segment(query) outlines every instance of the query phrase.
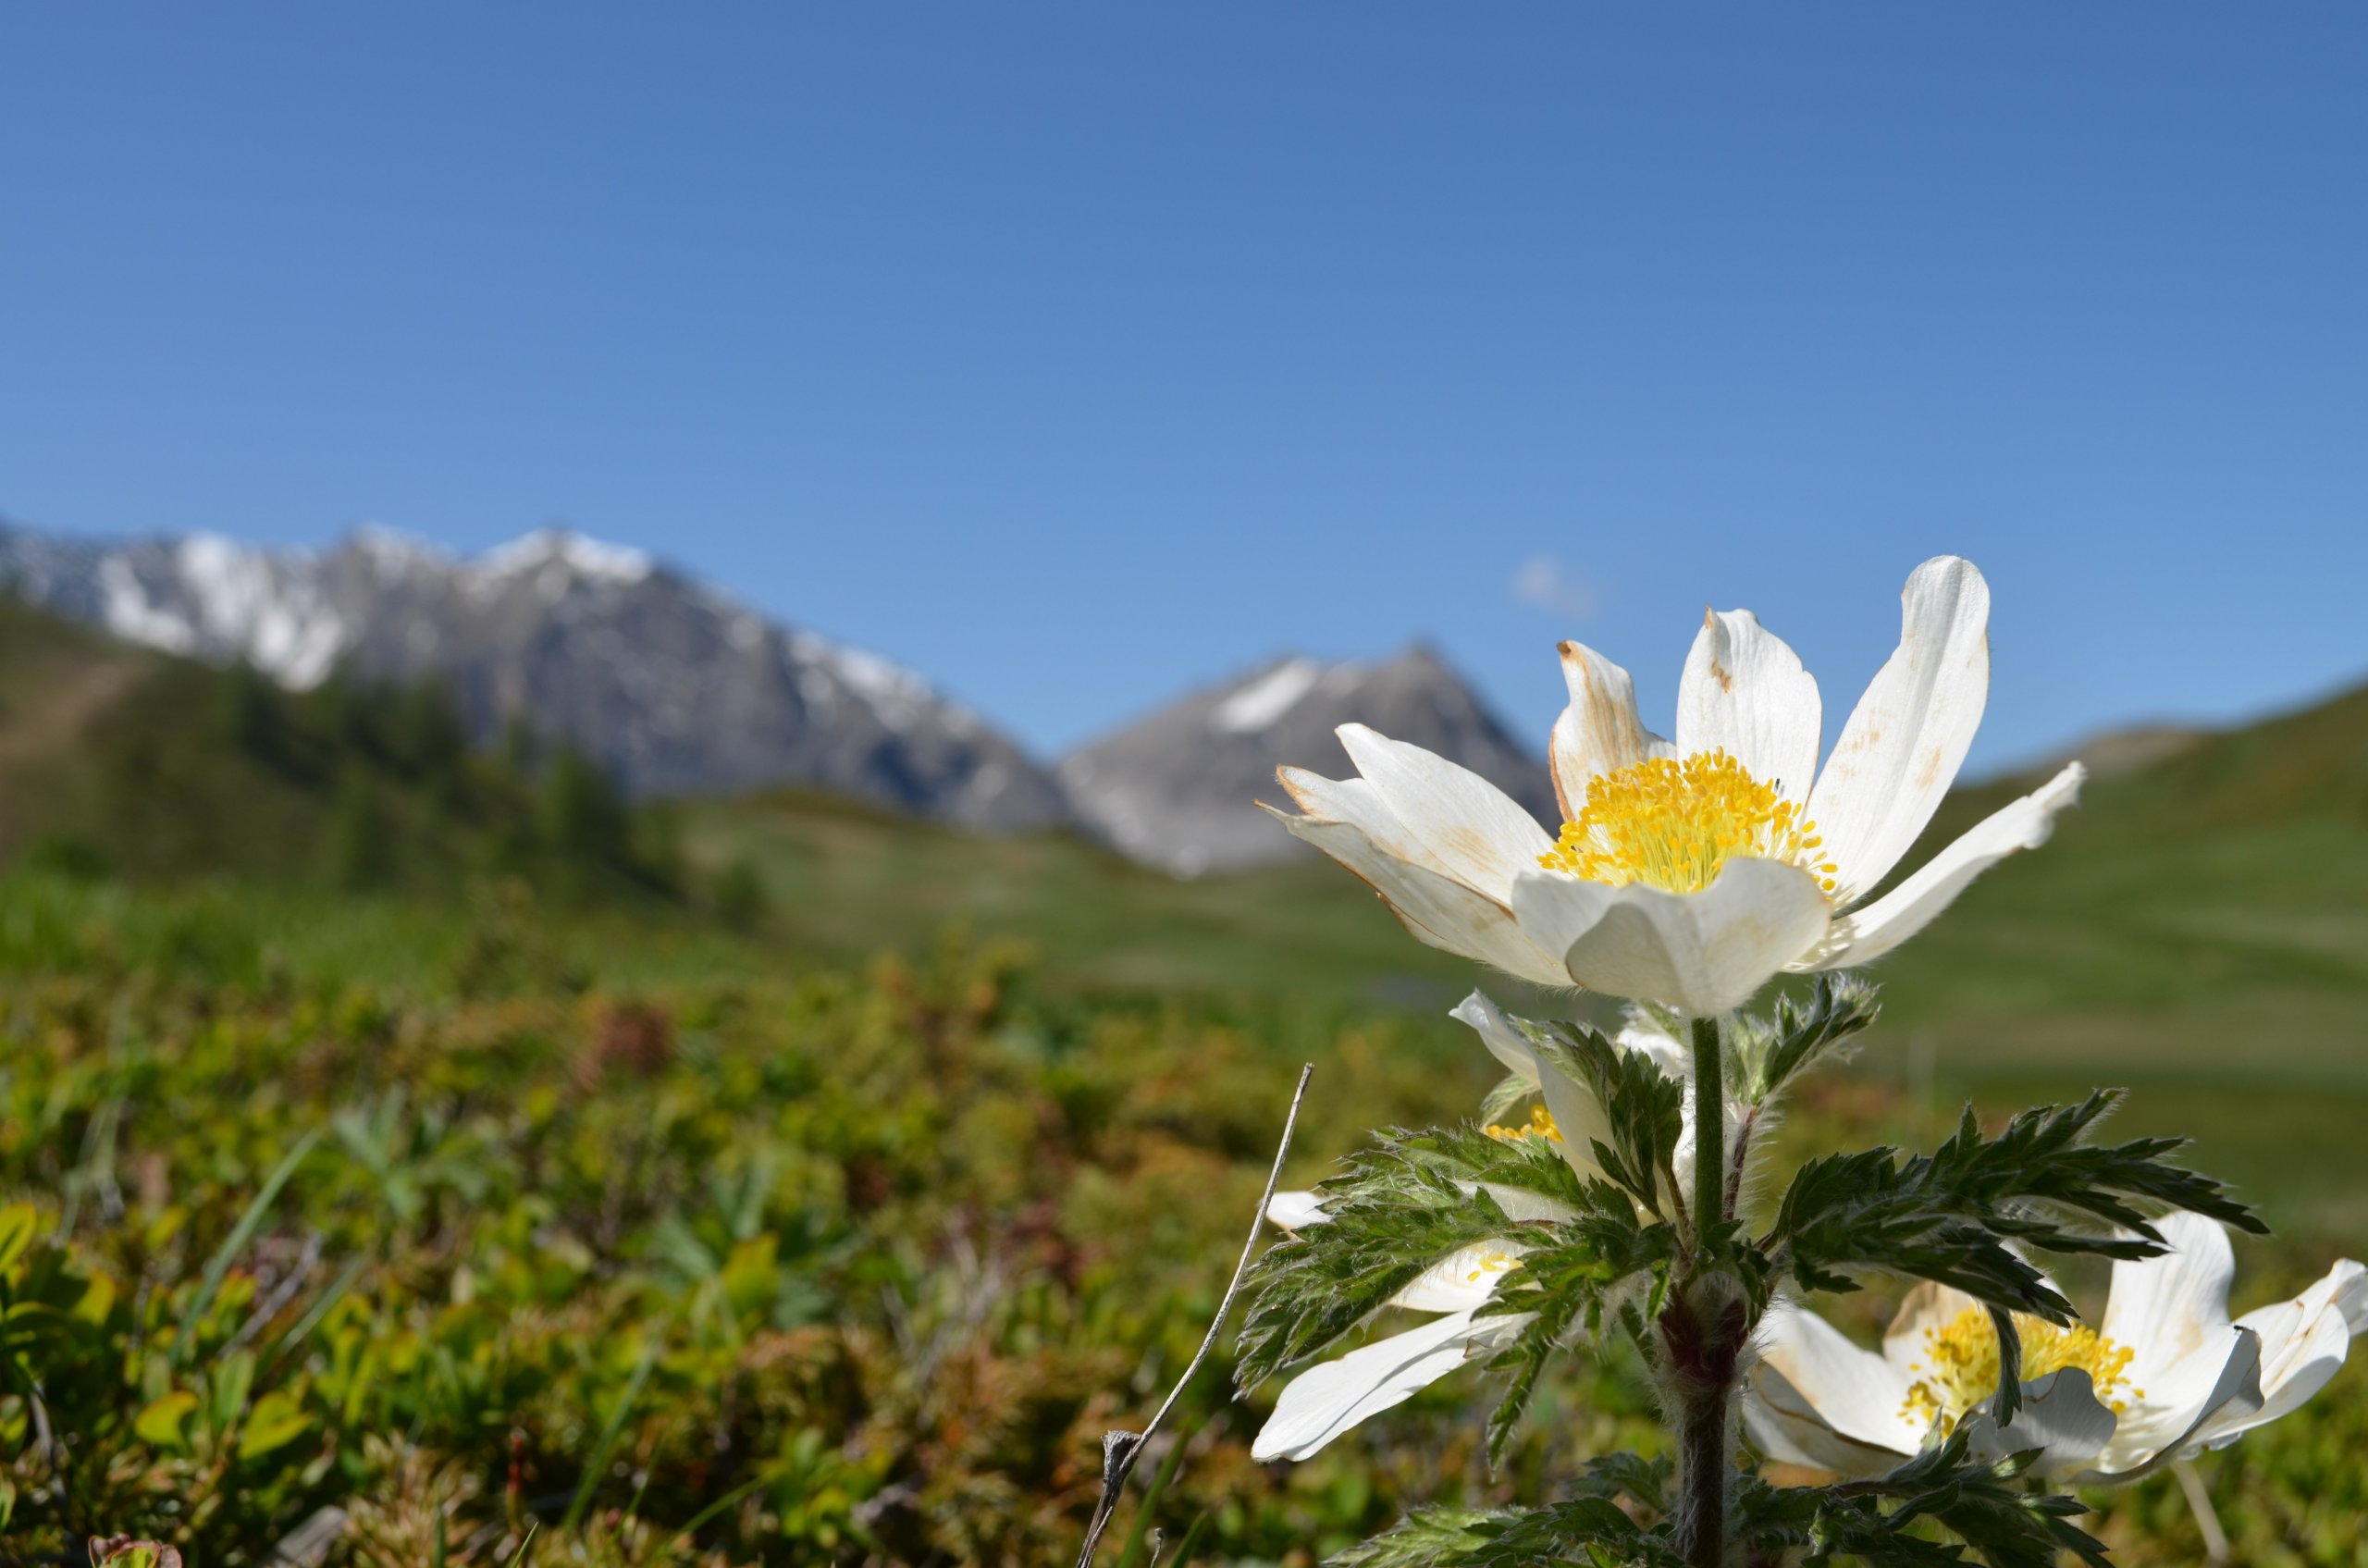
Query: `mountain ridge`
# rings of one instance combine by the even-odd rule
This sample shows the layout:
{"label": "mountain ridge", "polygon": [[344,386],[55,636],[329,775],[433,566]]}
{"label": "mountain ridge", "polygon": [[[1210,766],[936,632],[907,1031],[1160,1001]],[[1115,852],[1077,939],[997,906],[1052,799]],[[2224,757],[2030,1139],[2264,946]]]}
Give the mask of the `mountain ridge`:
{"label": "mountain ridge", "polygon": [[1544,769],[1436,650],[1416,644],[1386,660],[1343,663],[1289,654],[1150,709],[1054,763],[1043,762],[919,673],[884,657],[772,619],[647,551],[547,527],[471,557],[400,531],[365,524],[323,548],[267,548],[205,532],[110,540],[54,535],[0,516],[0,575],[28,602],[135,644],[217,663],[244,661],[290,690],[306,691],[343,672],[369,682],[448,682],[469,734],[482,745],[515,719],[586,751],[636,796],[716,795],[789,786],[816,788],[961,827],[1002,833],[1074,826],[1135,859],[1184,875],[1289,859],[1299,848],[1252,805],[1280,800],[1273,772],[1286,762],[1339,772],[1348,765],[1332,731],[1363,722],[1474,768],[1547,818],[1553,809]]}
{"label": "mountain ridge", "polygon": [[1051,773],[972,710],[890,660],[772,620],[643,551],[549,528],[470,558],[384,528],[357,529],[326,549],[269,549],[206,533],[113,541],[66,538],[0,521],[0,573],[27,601],[138,644],[219,663],[244,660],[290,689],[310,689],[341,670],[372,681],[448,681],[471,734],[482,743],[515,718],[583,748],[636,795],[708,794],[799,783],[972,828],[1015,832],[1068,823],[1071,812]]}

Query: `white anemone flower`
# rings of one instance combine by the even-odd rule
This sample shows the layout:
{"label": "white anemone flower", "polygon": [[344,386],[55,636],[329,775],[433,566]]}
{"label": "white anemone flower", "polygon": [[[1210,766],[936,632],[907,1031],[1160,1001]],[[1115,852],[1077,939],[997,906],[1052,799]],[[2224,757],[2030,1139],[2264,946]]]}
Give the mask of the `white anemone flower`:
{"label": "white anemone flower", "polygon": [[2177,1212],[2156,1226],[2172,1251],[2148,1260],[2115,1262],[2106,1312],[2099,1327],[2059,1327],[2016,1315],[2024,1353],[2024,1410],[2002,1431],[1984,1410],[1999,1380],[1998,1341],[1986,1312],[1963,1293],[1928,1283],[1912,1290],[1877,1353],[1860,1349],[1822,1320],[1791,1303],[1780,1303],[1762,1319],[1760,1358],[1747,1380],[1744,1416],[1756,1443],[1771,1457],[1860,1477],[1884,1472],[1965,1422],[1981,1451],[1998,1455],[2038,1448],[2040,1474],[2079,1485],[2127,1484],[2296,1409],[2340,1369],[2351,1337],[2368,1324],[2368,1269],[2344,1259],[2300,1297],[2230,1320],[2226,1307],[2234,1259],[2223,1227],[2203,1216]]}
{"label": "white anemone flower", "polygon": [[1988,586],[1971,562],[1942,556],[1918,566],[1905,586],[1902,641],[1857,703],[1819,773],[1822,717],[1818,685],[1791,648],[1745,611],[1708,613],[1682,672],[1673,745],[1643,728],[1628,672],[1574,641],[1560,645],[1571,701],[1551,733],[1551,766],[1564,823],[1557,838],[1491,783],[1427,751],[1352,723],[1338,731],[1360,777],[1336,781],[1288,766],[1277,775],[1301,812],[1272,814],[1374,886],[1418,939],[1540,984],[1653,1000],[1701,1018],[1735,1008],[1774,975],[1859,965],[1882,956],[1930,922],[1980,872],[2012,852],[2041,845],[2085,775],[2078,763],[1974,826],[1879,899],[1869,896],[1912,846],[1956,776],[1986,704]]}
{"label": "white anemone flower", "polygon": [[[1301,1373],[1287,1384],[1252,1448],[1255,1460],[1305,1459],[1362,1421],[1396,1405],[1478,1356],[1485,1357],[1515,1340],[1532,1315],[1477,1315],[1528,1247],[1517,1237],[1504,1237],[1460,1249],[1437,1262],[1390,1299],[1389,1305],[1440,1315],[1413,1329],[1388,1336]],[[1523,1125],[1486,1130],[1500,1140],[1543,1139],[1586,1179],[1602,1176],[1591,1152],[1591,1140],[1610,1138],[1610,1120],[1592,1093],[1541,1059],[1527,1040],[1489,998],[1475,991],[1450,1015],[1473,1027],[1493,1056],[1546,1100]],[[1671,1077],[1690,1072],[1690,1056],[1671,1038],[1640,1021],[1622,1031],[1616,1043],[1651,1056]],[[1491,1185],[1488,1193],[1513,1222],[1575,1218],[1569,1207],[1534,1191]],[[1271,1221],[1291,1231],[1326,1222],[1321,1195],[1312,1191],[1275,1192],[1266,1211]],[[1691,1094],[1684,1098],[1686,1130],[1672,1161],[1682,1184],[1692,1167]]]}

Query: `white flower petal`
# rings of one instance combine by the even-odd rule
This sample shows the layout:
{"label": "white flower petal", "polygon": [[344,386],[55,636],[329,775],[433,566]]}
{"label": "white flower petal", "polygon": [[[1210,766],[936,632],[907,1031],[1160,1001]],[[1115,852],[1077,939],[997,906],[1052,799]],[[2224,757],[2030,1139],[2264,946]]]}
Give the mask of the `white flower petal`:
{"label": "white flower petal", "polygon": [[1444,875],[1452,876],[1449,867],[1408,829],[1372,783],[1363,778],[1333,780],[1301,768],[1285,766],[1277,770],[1277,780],[1303,812],[1311,820],[1343,823],[1358,827],[1376,848],[1391,856]]}
{"label": "white flower petal", "polygon": [[1784,798],[1805,803],[1814,782],[1822,726],[1819,686],[1792,649],[1746,611],[1708,613],[1681,675],[1675,737],[1677,754],[1684,756],[1723,748],[1761,782],[1777,785]]}
{"label": "white flower petal", "polygon": [[1276,1191],[1268,1203],[1265,1212],[1267,1221],[1282,1228],[1294,1231],[1326,1222],[1331,1218],[1321,1206],[1320,1194],[1311,1191]]}
{"label": "white flower petal", "polygon": [[2263,1408],[2260,1337],[2247,1328],[2229,1328],[2228,1352],[2220,1364],[2211,1385],[2193,1403],[2183,1425],[2164,1423],[2159,1417],[2132,1421],[2135,1411],[2123,1416],[2114,1441],[2103,1451],[2098,1466],[2080,1476],[2087,1484],[2124,1484],[2139,1480],[2207,1441],[2214,1430],[2241,1431],[2242,1426],[2228,1427]]}
{"label": "white flower petal", "polygon": [[2261,1336],[2263,1403],[2254,1412],[2227,1414],[2207,1423],[2198,1436],[2205,1445],[2218,1447],[2245,1431],[2296,1409],[2332,1379],[2346,1360],[2350,1338],[2368,1327],[2368,1272],[2353,1260],[2342,1260],[2299,1298],[2248,1313],[2237,1324]]}
{"label": "white flower petal", "polygon": [[1828,969],[1862,964],[1882,956],[1928,925],[1980,873],[2010,853],[2041,846],[2051,834],[2055,815],[2075,802],[2086,772],[2081,764],[2074,761],[2037,791],[2013,801],[1963,833],[1881,898],[1835,920],[1832,934],[1816,959],[1804,968]]}
{"label": "white flower petal", "polygon": [[1745,1426],[1759,1451],[1778,1461],[1830,1471],[1853,1480],[1882,1475],[1910,1456],[1911,1451],[1868,1443],[1838,1432],[1826,1423],[1813,1403],[1781,1373],[1764,1364],[1754,1367],[1748,1376],[1741,1403]]}
{"label": "white flower petal", "polygon": [[2107,1305],[2098,1332],[2134,1353],[2127,1373],[2132,1385],[2149,1389],[2180,1362],[2208,1349],[2226,1354],[2225,1332],[2230,1324],[2226,1304],[2236,1266],[2224,1227],[2202,1216],[2178,1210],[2154,1223],[2170,1251],[2147,1259],[2116,1261],[2113,1266]]}
{"label": "white flower petal", "polygon": [[1939,557],[1918,567],[1904,588],[1902,642],[1866,691],[1844,728],[1809,798],[1807,809],[1839,870],[1837,903],[1846,905],[1879,883],[1918,835],[1957,773],[1985,706],[1990,665],[1986,632],[1990,593],[1980,573],[1961,558]]}
{"label": "white flower petal", "polygon": [[1533,1047],[1491,999],[1476,989],[1453,1009],[1449,1016],[1471,1026],[1491,1055],[1513,1076],[1535,1085],[1538,1081],[1536,1059]]}
{"label": "white flower petal", "polygon": [[1505,1258],[1519,1256],[1529,1248],[1510,1239],[1501,1239],[1462,1248],[1435,1263],[1389,1299],[1391,1304],[1419,1311],[1440,1313],[1462,1312],[1485,1304],[1493,1295],[1508,1271]]}
{"label": "white flower petal", "polygon": [[1337,733],[1352,761],[1410,833],[1455,879],[1501,903],[1508,896],[1513,878],[1553,847],[1554,840],[1526,810],[1486,779],[1421,747],[1390,739],[1363,724],[1342,724]]}
{"label": "white flower petal", "polygon": [[1859,1445],[1904,1455],[1918,1451],[1926,1427],[1905,1414],[1910,1380],[1884,1356],[1858,1347],[1818,1315],[1788,1300],[1779,1299],[1761,1317],[1758,1357],[1763,1370],[1771,1368],[1815,1410],[1819,1419],[1839,1435]]}
{"label": "white flower petal", "polygon": [[2090,1463],[2103,1449],[2116,1429],[2115,1414],[2096,1399],[2090,1375],[2080,1368],[2066,1368],[2023,1384],[2022,1403],[2008,1426],[2000,1427],[1987,1406],[1966,1415],[1958,1425],[1975,1456],[1992,1462],[2036,1449],[2041,1453],[2032,1467],[2042,1475],[2061,1475]]}
{"label": "white flower petal", "polygon": [[1625,1050],[1647,1056],[1667,1075],[1690,1082],[1693,1068],[1690,1045],[1672,1035],[1656,1019],[1641,1008],[1632,1007],[1614,1042]]}
{"label": "white flower petal", "polygon": [[1571,979],[1562,966],[1524,935],[1507,909],[1448,876],[1385,852],[1358,826],[1267,809],[1288,831],[1321,849],[1372,885],[1418,940],[1449,952],[1474,958],[1539,984],[1568,985]]}
{"label": "white flower petal", "polygon": [[1813,877],[1788,863],[1747,858],[1730,861],[1708,889],[1683,895],[1635,883],[1616,887],[1544,870],[1525,873],[1513,883],[1512,906],[1520,923],[1540,948],[1563,955],[1571,980],[1603,994],[1662,1002],[1695,1017],[1712,1016],[1738,1006],[1789,964],[1818,946],[1827,931],[1832,910]]}
{"label": "white flower petal", "polygon": [[1591,1088],[1571,1078],[1551,1061],[1533,1050],[1532,1068],[1561,1139],[1554,1147],[1583,1179],[1599,1178],[1604,1174],[1592,1151],[1597,1141],[1610,1146],[1612,1131],[1608,1114]]}
{"label": "white flower petal", "polygon": [[1651,757],[1671,754],[1670,744],[1646,732],[1637,713],[1632,677],[1624,669],[1577,642],[1558,645],[1571,700],[1552,729],[1550,760],[1557,794],[1566,821],[1575,820],[1584,805],[1587,785],[1592,779]]}
{"label": "white flower petal", "polygon": [[1475,1321],[1468,1311],[1447,1315],[1414,1329],[1373,1343],[1302,1373],[1285,1388],[1273,1414],[1252,1444],[1253,1460],[1306,1459],[1357,1423],[1398,1404],[1460,1366],[1473,1354],[1517,1333],[1528,1318],[1519,1315]]}

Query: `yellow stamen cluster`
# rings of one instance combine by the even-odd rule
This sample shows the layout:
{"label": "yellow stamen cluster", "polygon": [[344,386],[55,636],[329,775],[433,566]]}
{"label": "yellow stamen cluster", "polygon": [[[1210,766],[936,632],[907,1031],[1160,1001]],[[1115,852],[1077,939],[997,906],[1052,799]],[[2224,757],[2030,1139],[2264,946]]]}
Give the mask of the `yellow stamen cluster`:
{"label": "yellow stamen cluster", "polygon": [[1543,1104],[1532,1106],[1528,1124],[1512,1127],[1490,1125],[1483,1129],[1486,1135],[1498,1141],[1511,1142],[1533,1137],[1558,1143],[1564,1141],[1549,1110]]}
{"label": "yellow stamen cluster", "polygon": [[1834,890],[1839,868],[1821,853],[1822,839],[1793,801],[1780,797],[1776,784],[1758,782],[1739,761],[1720,749],[1683,758],[1646,759],[1590,780],[1579,818],[1563,825],[1556,846],[1539,858],[1540,866],[1614,886],[1638,883],[1676,893],[1695,893],[1709,885],[1731,858],[1752,858],[1786,861],[1812,874],[1828,894]]}
{"label": "yellow stamen cluster", "polygon": [[1518,1256],[1498,1249],[1491,1249],[1478,1260],[1478,1266],[1467,1275],[1467,1282],[1477,1283],[1486,1276],[1500,1274],[1522,1266]]}
{"label": "yellow stamen cluster", "polygon": [[[1911,1387],[1902,1413],[1913,1421],[1940,1421],[1944,1434],[1953,1430],[1959,1418],[1996,1392],[2001,1368],[1998,1338],[1986,1308],[1969,1307],[1943,1326],[1926,1330],[1924,1360],[1912,1368],[1927,1375]],[[2135,1352],[2081,1326],[2060,1327],[2036,1317],[2016,1313],[2014,1320],[2023,1350],[2022,1377],[2027,1381],[2072,1366],[2089,1373],[2097,1400],[2116,1414],[2126,1413],[2129,1399],[2144,1399],[2144,1390],[2129,1387],[2126,1373]]]}

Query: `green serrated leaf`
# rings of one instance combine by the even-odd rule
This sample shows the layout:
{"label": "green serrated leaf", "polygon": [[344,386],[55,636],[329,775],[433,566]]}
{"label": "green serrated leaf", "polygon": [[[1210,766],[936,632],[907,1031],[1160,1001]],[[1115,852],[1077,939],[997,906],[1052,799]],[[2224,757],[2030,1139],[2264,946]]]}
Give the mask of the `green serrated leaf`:
{"label": "green serrated leaf", "polygon": [[[1801,1553],[1804,1563],[1823,1564],[1839,1558],[1893,1568],[1925,1568],[1962,1562],[1968,1548],[1991,1568],[2054,1568],[2067,1551],[2093,1568],[2107,1568],[2102,1544],[2069,1522],[2084,1509],[2076,1499],[2022,1490],[2019,1462],[1985,1463],[1972,1457],[1966,1435],[1960,1432],[1881,1477],[1822,1488],[1778,1488],[1757,1477],[1744,1477],[1734,1496],[1736,1529],[1751,1552],[1774,1557]],[[1929,1540],[1909,1528],[1926,1519],[1956,1540]]]}
{"label": "green serrated leaf", "polygon": [[1544,1508],[1523,1511],[1422,1510],[1409,1516],[1393,1529],[1328,1561],[1341,1568],[1527,1568],[1546,1562],[1586,1562],[1607,1568],[1684,1568],[1684,1560],[1605,1497],[1581,1497]]}
{"label": "green serrated leaf", "polygon": [[1956,1132],[1930,1155],[1906,1157],[1892,1148],[1828,1156],[1798,1171],[1762,1247],[1806,1289],[1842,1291],[1856,1288],[1843,1269],[1879,1269],[1952,1285],[1991,1305],[2033,1313],[2052,1322],[2066,1322],[2070,1305],[2009,1242],[2054,1252],[2136,1260],[2164,1251],[2145,1210],[2189,1209],[2259,1234],[2266,1227],[2212,1179],[2162,1162],[2184,1140],[2149,1137],[2113,1146],[2086,1145],[2080,1139],[2118,1103],[2119,1092],[2100,1091],[2076,1105],[2035,1109],[2016,1117],[1996,1138],[1984,1137],[1968,1106]]}
{"label": "green serrated leaf", "polygon": [[[1555,1216],[1635,1228],[1633,1204],[1600,1182],[1588,1185],[1547,1143],[1532,1139],[1500,1140],[1467,1127],[1415,1132],[1389,1129],[1345,1163],[1343,1173],[1322,1186],[1327,1220],[1270,1248],[1251,1271],[1252,1303],[1244,1318],[1236,1373],[1240,1387],[1250,1388],[1291,1362],[1314,1354],[1357,1327],[1426,1268],[1461,1247],[1519,1238],[1527,1244],[1549,1242]],[[1525,1218],[1511,1218],[1507,1204],[1515,1204]]]}
{"label": "green serrated leaf", "polygon": [[1878,989],[1853,973],[1834,972],[1815,976],[1807,997],[1780,996],[1770,1018],[1738,1020],[1734,1029],[1738,1090],[1749,1103],[1760,1104],[1782,1090],[1790,1080],[1811,1068],[1844,1057],[1851,1040],[1876,1021],[1880,1009]]}
{"label": "green serrated leaf", "polygon": [[1513,1019],[1532,1041],[1546,1070],[1560,1070],[1603,1106],[1612,1141],[1592,1140],[1592,1154],[1608,1179],[1657,1216],[1673,1194],[1669,1171],[1684,1128],[1684,1082],[1662,1072],[1649,1054],[1624,1049],[1585,1025]]}

